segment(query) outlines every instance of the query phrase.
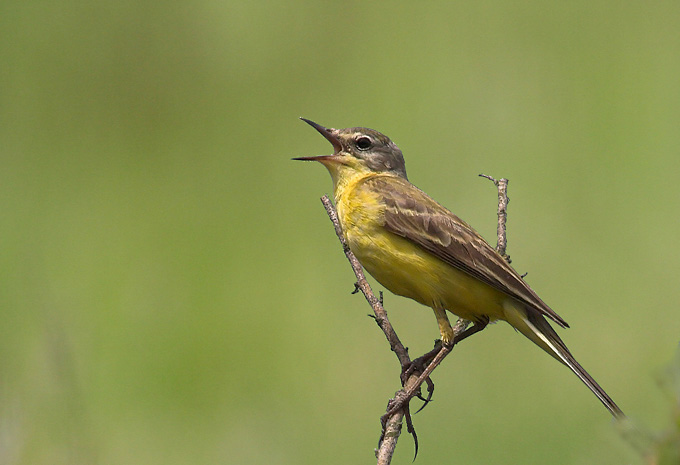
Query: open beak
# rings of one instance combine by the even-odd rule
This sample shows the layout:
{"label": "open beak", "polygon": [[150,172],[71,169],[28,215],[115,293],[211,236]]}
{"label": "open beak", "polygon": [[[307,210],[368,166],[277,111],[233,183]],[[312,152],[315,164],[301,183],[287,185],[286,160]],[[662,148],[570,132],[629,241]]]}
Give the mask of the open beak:
{"label": "open beak", "polygon": [[293,160],[310,161],[323,161],[332,160],[338,153],[342,151],[342,146],[340,141],[337,136],[337,130],[330,128],[326,128],[310,120],[301,117],[300,119],[314,128],[332,144],[335,152],[331,155],[314,156],[293,158]]}

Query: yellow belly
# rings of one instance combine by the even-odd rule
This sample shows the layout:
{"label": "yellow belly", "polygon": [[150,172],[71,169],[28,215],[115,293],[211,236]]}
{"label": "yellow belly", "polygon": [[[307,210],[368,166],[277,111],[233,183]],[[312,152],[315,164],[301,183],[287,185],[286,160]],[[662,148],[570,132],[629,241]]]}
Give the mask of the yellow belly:
{"label": "yellow belly", "polygon": [[351,234],[348,230],[348,239],[351,249],[368,272],[381,284],[395,294],[407,297],[429,307],[446,309],[460,317],[470,320],[477,320],[482,316],[487,316],[492,321],[503,317],[503,303],[507,296],[465,273],[441,261],[423,249],[402,238],[385,231],[374,231],[369,236],[355,230]]}
{"label": "yellow belly", "polygon": [[340,220],[351,250],[357,257],[367,271],[382,285],[393,293],[410,298],[428,307],[446,309],[462,318],[474,321],[485,315],[491,321],[504,318],[503,302],[507,300],[508,296],[442,261],[417,245],[384,229],[384,211],[378,199],[369,192],[359,189],[355,189],[336,198]]}

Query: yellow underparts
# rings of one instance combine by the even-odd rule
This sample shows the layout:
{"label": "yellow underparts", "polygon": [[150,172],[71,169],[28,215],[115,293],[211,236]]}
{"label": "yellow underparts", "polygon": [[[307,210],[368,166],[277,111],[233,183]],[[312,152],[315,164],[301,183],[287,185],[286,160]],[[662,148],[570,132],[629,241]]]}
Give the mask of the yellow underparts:
{"label": "yellow underparts", "polygon": [[339,218],[350,247],[364,267],[379,283],[395,294],[411,298],[435,311],[443,342],[450,343],[453,337],[453,331],[444,310],[448,310],[462,318],[475,321],[488,317],[490,321],[505,319],[504,308],[513,299],[437,258],[419,246],[406,239],[387,231],[384,227],[384,207],[380,201],[380,193],[370,190],[363,181],[373,176],[393,176],[385,173],[377,173],[336,164],[327,167],[331,173],[335,186],[335,197]]}

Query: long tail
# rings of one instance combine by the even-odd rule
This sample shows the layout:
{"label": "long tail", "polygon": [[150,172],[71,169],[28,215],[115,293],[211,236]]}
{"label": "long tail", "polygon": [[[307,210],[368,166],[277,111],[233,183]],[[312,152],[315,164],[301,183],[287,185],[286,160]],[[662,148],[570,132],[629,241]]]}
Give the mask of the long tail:
{"label": "long tail", "polygon": [[625,417],[624,413],[602,388],[574,358],[564,343],[543,316],[530,310],[526,310],[514,306],[505,308],[506,318],[509,323],[524,335],[556,359],[571,369],[581,380],[599,399],[615,418],[620,419]]}

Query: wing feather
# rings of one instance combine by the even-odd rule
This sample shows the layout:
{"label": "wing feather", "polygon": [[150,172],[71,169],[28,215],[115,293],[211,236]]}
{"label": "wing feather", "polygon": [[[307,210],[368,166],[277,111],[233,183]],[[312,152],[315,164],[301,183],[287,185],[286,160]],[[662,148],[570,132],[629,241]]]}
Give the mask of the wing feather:
{"label": "wing feather", "polygon": [[377,176],[366,180],[371,189],[382,193],[382,198],[385,208],[385,228],[389,231],[413,242],[448,264],[463,271],[498,290],[522,302],[564,327],[569,326],[562,318],[540,299],[511,266],[471,227],[455,215],[432,199],[425,193],[402,178]]}

